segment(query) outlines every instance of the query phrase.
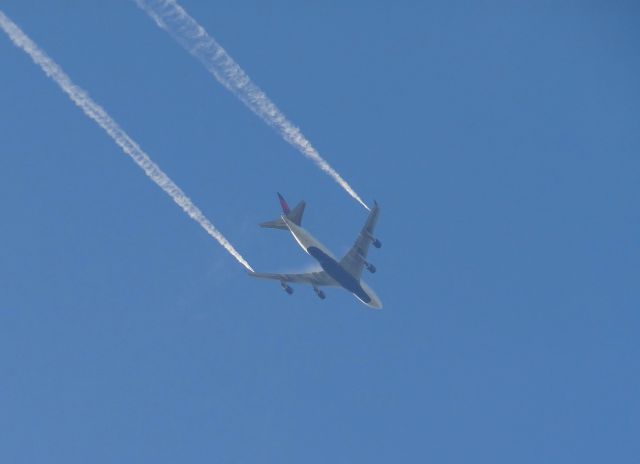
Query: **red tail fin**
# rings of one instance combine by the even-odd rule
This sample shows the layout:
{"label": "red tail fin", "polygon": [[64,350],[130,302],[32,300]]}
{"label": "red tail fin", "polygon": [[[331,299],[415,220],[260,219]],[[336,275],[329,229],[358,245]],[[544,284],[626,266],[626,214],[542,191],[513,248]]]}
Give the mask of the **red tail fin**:
{"label": "red tail fin", "polygon": [[287,215],[290,213],[290,209],[286,201],[279,192],[278,195],[281,207],[285,215]]}
{"label": "red tail fin", "polygon": [[[286,201],[279,192],[278,196],[281,207],[284,214],[290,221],[299,226],[301,225],[301,223],[304,211],[306,205],[304,201],[300,201],[292,210]],[[278,218],[278,219],[266,222],[260,224],[261,227],[288,230],[288,226],[282,218]]]}

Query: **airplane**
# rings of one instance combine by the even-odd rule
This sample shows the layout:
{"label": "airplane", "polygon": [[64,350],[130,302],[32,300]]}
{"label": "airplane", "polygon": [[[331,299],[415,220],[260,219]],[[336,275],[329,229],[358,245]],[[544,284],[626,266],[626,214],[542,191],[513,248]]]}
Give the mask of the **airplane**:
{"label": "airplane", "polygon": [[341,287],[351,293],[364,304],[375,309],[382,309],[382,303],[376,294],[361,278],[362,273],[365,268],[372,273],[376,272],[376,267],[367,261],[367,255],[370,243],[378,249],[382,246],[381,242],[373,235],[380,209],[376,201],[370,212],[366,221],[353,246],[342,259],[337,260],[332,253],[300,225],[306,204],[302,200],[295,208],[290,209],[285,199],[278,192],[278,196],[283,213],[279,219],[262,223],[260,227],[285,230],[289,230],[298,244],[302,247],[304,251],[317,260],[323,271],[294,274],[257,273],[252,271],[248,271],[249,275],[255,278],[280,281],[282,288],[289,294],[293,294],[293,288],[288,284],[295,283],[310,284],[319,298],[325,300],[326,294],[319,287]]}

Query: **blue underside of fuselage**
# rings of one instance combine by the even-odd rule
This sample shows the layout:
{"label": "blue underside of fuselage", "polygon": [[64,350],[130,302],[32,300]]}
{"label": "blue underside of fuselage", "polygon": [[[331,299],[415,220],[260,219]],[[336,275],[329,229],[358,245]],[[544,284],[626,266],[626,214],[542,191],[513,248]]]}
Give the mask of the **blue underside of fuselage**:
{"label": "blue underside of fuselage", "polygon": [[371,299],[361,286],[358,280],[344,269],[340,264],[317,247],[309,247],[307,250],[309,254],[317,260],[325,272],[326,272],[342,286],[367,304],[371,302]]}

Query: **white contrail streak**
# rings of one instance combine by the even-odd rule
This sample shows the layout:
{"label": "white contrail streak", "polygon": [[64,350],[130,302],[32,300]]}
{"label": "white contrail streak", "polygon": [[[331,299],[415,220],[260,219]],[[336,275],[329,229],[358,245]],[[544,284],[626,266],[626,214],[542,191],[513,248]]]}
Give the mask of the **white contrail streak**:
{"label": "white contrail streak", "polygon": [[28,54],[31,58],[69,97],[87,116],[95,121],[147,175],[175,201],[191,218],[197,222],[233,256],[239,262],[248,270],[252,270],[251,266],[246,261],[183,192],[149,157],[107,113],[104,109],[90,98],[86,91],[75,85],[64,71],[51,59],[14,23],[0,10],[0,26],[16,46]]}
{"label": "white contrail streak", "polygon": [[298,128],[293,125],[259,87],[252,82],[248,76],[215,39],[210,36],[175,0],[134,0],[140,8],[154,20],[158,26],[168,32],[179,44],[200,61],[211,74],[224,86],[234,94],[248,107],[268,124],[278,130],[285,140],[314,162],[319,168],[330,176],[350,195],[365,207],[370,209],[353,189],[319,154]]}

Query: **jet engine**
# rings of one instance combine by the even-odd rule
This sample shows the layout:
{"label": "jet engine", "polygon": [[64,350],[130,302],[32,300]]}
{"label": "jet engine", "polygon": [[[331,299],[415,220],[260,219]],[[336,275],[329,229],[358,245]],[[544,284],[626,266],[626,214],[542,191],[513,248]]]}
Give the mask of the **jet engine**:
{"label": "jet engine", "polygon": [[373,246],[378,249],[382,247],[382,245],[381,241],[367,232],[365,232],[366,236],[371,240]]}
{"label": "jet engine", "polygon": [[324,292],[318,288],[314,286],[314,290],[318,297],[323,300],[327,297],[326,296]]}
{"label": "jet engine", "polygon": [[281,285],[283,289],[284,289],[286,293],[290,295],[293,294],[294,291],[292,287],[291,287],[287,284],[285,282],[281,282]]}

